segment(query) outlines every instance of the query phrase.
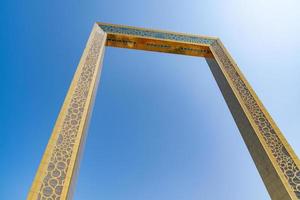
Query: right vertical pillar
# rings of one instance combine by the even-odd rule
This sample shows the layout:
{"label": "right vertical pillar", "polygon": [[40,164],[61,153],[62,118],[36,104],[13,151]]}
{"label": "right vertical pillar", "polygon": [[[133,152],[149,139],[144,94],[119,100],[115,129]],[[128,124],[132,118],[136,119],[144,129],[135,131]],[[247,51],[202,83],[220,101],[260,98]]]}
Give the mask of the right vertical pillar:
{"label": "right vertical pillar", "polygon": [[214,76],[234,119],[259,172],[270,195],[273,200],[291,200],[300,199],[300,163],[296,155],[264,107],[230,55],[218,38],[210,47],[212,53],[215,58],[205,58]]}

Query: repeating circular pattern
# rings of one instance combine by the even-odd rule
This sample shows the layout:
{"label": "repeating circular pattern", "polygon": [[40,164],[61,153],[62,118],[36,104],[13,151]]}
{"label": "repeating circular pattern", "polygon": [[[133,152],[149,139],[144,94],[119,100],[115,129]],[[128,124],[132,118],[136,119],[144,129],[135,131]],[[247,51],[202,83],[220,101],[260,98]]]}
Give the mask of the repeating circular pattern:
{"label": "repeating circular pattern", "polygon": [[272,126],[268,119],[263,112],[253,96],[235,68],[233,64],[224,51],[220,44],[217,41],[211,45],[217,57],[222,64],[226,72],[229,76],[231,80],[238,92],[249,112],[265,141],[267,145],[270,149],[277,163],[295,194],[300,200],[300,172],[299,168],[291,156],[287,151],[284,145],[279,138],[275,130]]}
{"label": "repeating circular pattern", "polygon": [[93,37],[90,48],[89,48],[85,62],[82,68],[73,93],[71,99],[66,115],[63,121],[61,130],[58,134],[58,138],[55,146],[51,155],[50,162],[49,162],[46,175],[43,179],[41,187],[38,196],[38,200],[58,200],[60,199],[66,176],[71,157],[73,152],[72,150],[78,135],[79,126],[83,116],[84,107],[87,100],[87,96],[89,91],[92,86],[91,84],[94,73],[101,48],[103,37],[103,33],[96,31]]}
{"label": "repeating circular pattern", "polygon": [[100,24],[101,29],[108,33],[115,33],[122,34],[139,36],[146,37],[162,39],[166,39],[171,40],[185,42],[203,44],[211,44],[216,40],[204,37],[198,36],[187,35],[171,33],[162,32],[150,30],[137,29],[133,27],[129,27],[117,26]]}

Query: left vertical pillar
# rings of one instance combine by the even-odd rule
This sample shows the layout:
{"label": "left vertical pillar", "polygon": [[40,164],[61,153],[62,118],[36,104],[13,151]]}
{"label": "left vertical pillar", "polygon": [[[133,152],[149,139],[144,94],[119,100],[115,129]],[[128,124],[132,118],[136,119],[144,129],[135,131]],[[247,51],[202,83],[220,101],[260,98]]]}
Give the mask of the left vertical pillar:
{"label": "left vertical pillar", "polygon": [[90,115],[93,107],[93,103],[96,93],[102,67],[102,62],[104,55],[104,51],[106,39],[106,33],[96,24],[95,24],[89,37],[87,44],[80,61],[65,99],[47,146],[28,195],[27,200],[64,200],[72,198],[73,188],[75,181],[81,153],[84,143]]}

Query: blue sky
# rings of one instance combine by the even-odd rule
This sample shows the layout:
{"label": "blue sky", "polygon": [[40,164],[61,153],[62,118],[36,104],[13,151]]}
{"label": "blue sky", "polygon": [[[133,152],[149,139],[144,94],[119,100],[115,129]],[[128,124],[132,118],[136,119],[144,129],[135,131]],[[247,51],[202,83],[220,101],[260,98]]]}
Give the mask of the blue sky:
{"label": "blue sky", "polygon": [[[183,32],[216,36],[220,37],[298,155],[300,154],[300,138],[298,128],[300,120],[299,112],[300,90],[299,68],[300,32],[300,3],[295,0],[278,1],[274,0],[228,1],[176,1],[166,0],[138,1],[134,0],[120,1],[0,1],[1,74],[0,123],[1,132],[0,149],[1,162],[0,169],[0,199],[25,199],[46,145],[56,118],[94,22],[98,21]],[[138,200],[226,199],[237,200],[270,199],[212,75],[203,58],[111,48],[107,48],[101,79],[75,194],[75,199]]]}

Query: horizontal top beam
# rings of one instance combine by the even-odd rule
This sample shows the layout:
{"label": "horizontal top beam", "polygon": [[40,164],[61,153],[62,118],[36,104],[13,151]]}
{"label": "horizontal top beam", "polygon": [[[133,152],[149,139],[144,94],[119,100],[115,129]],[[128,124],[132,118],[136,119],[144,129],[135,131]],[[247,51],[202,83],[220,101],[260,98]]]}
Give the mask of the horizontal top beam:
{"label": "horizontal top beam", "polygon": [[137,49],[141,50],[154,51],[187,55],[195,56],[208,57],[212,57],[212,54],[209,48],[210,45],[215,42],[218,38],[214,37],[195,35],[156,30],[139,28],[135,27],[120,25],[110,24],[97,22],[98,26],[105,32],[107,33],[107,41],[106,45],[115,47]]}

